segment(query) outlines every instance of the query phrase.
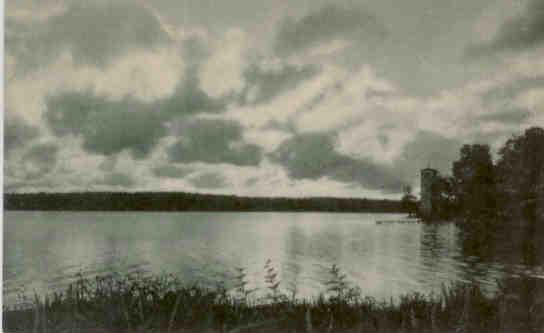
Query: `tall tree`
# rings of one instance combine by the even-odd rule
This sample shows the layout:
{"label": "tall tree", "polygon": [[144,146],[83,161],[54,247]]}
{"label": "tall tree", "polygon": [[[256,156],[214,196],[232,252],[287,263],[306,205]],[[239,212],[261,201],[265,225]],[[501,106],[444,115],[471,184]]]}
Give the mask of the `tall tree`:
{"label": "tall tree", "polygon": [[502,209],[509,212],[522,212],[528,214],[533,214],[538,211],[537,207],[542,197],[542,192],[544,189],[544,129],[537,127],[533,127],[526,130],[523,135],[511,137],[499,151],[500,157],[496,167],[500,193],[500,201]]}
{"label": "tall tree", "polygon": [[456,197],[458,206],[461,210],[462,215],[469,218],[488,217],[493,216],[496,211],[496,194],[494,169],[489,146],[477,144],[465,145],[460,149],[460,159],[454,162],[452,171]]}
{"label": "tall tree", "polygon": [[537,204],[536,210],[537,216],[540,220],[544,221],[544,168],[542,168],[540,174],[539,180],[537,186],[537,196],[536,200]]}
{"label": "tall tree", "polygon": [[448,219],[454,216],[458,206],[456,200],[455,185],[455,181],[453,177],[445,176],[438,176],[432,187],[432,205],[434,212],[435,218],[442,219]]}

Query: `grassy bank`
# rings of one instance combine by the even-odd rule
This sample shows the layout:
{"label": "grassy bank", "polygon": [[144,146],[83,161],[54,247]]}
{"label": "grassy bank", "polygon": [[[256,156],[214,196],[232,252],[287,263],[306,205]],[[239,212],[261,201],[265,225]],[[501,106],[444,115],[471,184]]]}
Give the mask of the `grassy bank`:
{"label": "grassy bank", "polygon": [[268,288],[262,297],[254,297],[253,291],[247,290],[242,269],[236,288],[230,291],[220,286],[212,289],[185,285],[172,276],[153,277],[119,276],[98,277],[92,280],[81,278],[62,292],[43,297],[36,296],[26,309],[4,310],[4,331],[9,332],[75,332],[306,332],[529,332],[542,332],[544,328],[544,285],[541,280],[526,278],[504,281],[495,296],[486,296],[476,284],[457,284],[442,290],[439,294],[424,295],[416,293],[404,296],[395,302],[381,302],[365,296],[361,290],[349,286],[344,277],[336,267],[331,268],[331,279],[327,284],[327,294],[311,300],[298,299],[295,294],[288,295],[282,292],[273,267],[266,266],[266,281]]}

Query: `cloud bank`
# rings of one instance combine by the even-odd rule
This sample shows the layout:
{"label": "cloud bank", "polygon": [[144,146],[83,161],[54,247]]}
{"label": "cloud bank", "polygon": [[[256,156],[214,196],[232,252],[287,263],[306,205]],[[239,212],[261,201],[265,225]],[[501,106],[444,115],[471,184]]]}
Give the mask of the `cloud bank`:
{"label": "cloud bank", "polygon": [[[489,0],[461,0],[454,6],[440,6],[419,0],[407,5],[392,1],[370,2],[364,7],[346,0],[333,3],[291,0],[281,9],[270,2],[262,5],[278,8],[256,18],[233,13],[230,21],[198,4],[181,11],[179,3],[138,1],[78,3],[70,1],[18,2],[7,6],[6,35],[5,190],[14,192],[107,190],[188,191],[252,195],[399,197],[403,185],[417,185],[419,169],[430,165],[447,174],[461,144],[474,142],[490,144],[495,150],[502,141],[530,126],[544,125],[544,7],[540,1],[527,1],[517,15],[496,19],[496,34],[479,38],[470,34],[488,21]],[[235,0],[229,6],[243,10],[244,2]]]}

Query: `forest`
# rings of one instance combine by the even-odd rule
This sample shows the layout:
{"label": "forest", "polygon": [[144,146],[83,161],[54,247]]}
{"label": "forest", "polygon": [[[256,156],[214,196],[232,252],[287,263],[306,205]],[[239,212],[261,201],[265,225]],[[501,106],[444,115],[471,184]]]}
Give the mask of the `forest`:
{"label": "forest", "polygon": [[227,195],[218,195],[175,192],[92,192],[67,193],[10,193],[4,195],[4,205],[7,210],[55,210],[78,211],[313,211],[336,212],[404,212],[401,201],[351,198],[314,197],[310,198],[286,198],[246,197]]}
{"label": "forest", "polygon": [[526,130],[523,134],[512,137],[505,142],[499,150],[494,162],[489,145],[476,144],[464,145],[460,150],[460,156],[452,165],[451,176],[440,176],[433,185],[432,194],[435,219],[447,220],[455,219],[466,225],[482,223],[498,223],[505,220],[533,220],[541,219],[544,215],[544,129],[537,127],[533,127]]}

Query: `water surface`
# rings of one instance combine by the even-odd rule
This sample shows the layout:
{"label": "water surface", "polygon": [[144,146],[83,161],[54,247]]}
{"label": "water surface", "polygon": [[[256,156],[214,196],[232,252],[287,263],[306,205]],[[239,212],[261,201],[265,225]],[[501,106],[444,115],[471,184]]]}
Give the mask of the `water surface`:
{"label": "water surface", "polygon": [[418,224],[376,224],[376,220],[397,220],[404,216],[392,214],[285,213],[229,213],[185,212],[174,213],[110,212],[7,212],[4,216],[4,301],[8,306],[19,302],[19,294],[50,292],[62,288],[75,279],[78,273],[88,277],[116,272],[124,273],[137,272],[148,274],[173,273],[188,283],[214,284],[219,281],[231,282],[237,268],[245,268],[250,288],[263,286],[264,264],[269,259],[278,271],[282,289],[295,289],[299,296],[312,298],[325,290],[324,283],[330,278],[329,269],[334,264],[338,265],[352,284],[361,287],[365,295],[385,300],[412,291],[427,292],[439,289],[443,283],[475,279],[490,287],[514,265],[494,260],[482,260],[477,255],[467,254],[455,224],[430,225]]}

